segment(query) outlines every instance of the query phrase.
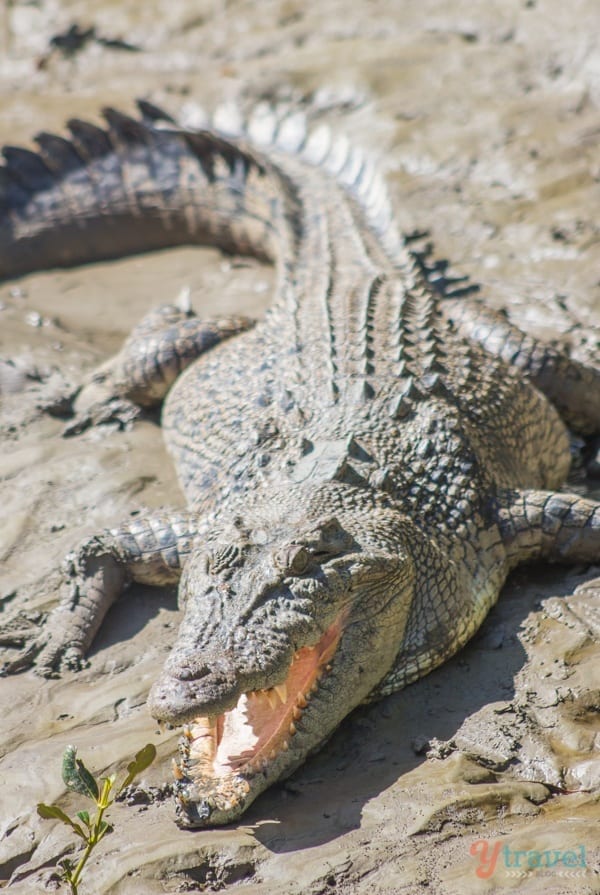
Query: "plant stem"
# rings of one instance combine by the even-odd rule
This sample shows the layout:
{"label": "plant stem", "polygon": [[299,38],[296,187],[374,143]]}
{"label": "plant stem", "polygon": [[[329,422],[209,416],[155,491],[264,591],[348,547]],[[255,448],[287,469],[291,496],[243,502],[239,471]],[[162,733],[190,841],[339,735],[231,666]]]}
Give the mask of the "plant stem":
{"label": "plant stem", "polygon": [[84,867],[94,846],[94,842],[90,839],[82,856],[78,863],[73,876],[68,880],[71,887],[71,895],[78,895],[78,884]]}
{"label": "plant stem", "polygon": [[68,880],[71,886],[71,895],[78,895],[78,884],[85,865],[94,847],[99,840],[99,832],[104,812],[107,808],[98,805],[98,811],[93,828],[90,833],[85,850],[77,865],[74,874]]}

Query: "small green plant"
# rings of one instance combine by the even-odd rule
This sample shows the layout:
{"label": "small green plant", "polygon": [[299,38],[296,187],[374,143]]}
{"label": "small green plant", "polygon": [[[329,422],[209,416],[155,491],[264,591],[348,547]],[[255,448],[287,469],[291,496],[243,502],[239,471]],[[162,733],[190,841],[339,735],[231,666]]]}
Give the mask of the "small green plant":
{"label": "small green plant", "polygon": [[71,745],[67,746],[63,755],[62,770],[62,778],[68,788],[87,797],[95,804],[96,812],[91,817],[87,810],[77,811],[78,822],[70,817],[58,806],[39,803],[37,809],[39,816],[46,819],[57,819],[72,829],[85,843],[85,850],[76,864],[70,858],[65,858],[59,862],[62,878],[70,887],[71,895],[78,895],[78,886],[85,866],[94,848],[113,827],[103,819],[105,812],[113,803],[118,795],[141,773],[152,763],[156,755],[155,745],[148,744],[139,751],[128,765],[126,776],[119,785],[115,786],[116,775],[96,779],[81,760],[77,758],[77,749]]}

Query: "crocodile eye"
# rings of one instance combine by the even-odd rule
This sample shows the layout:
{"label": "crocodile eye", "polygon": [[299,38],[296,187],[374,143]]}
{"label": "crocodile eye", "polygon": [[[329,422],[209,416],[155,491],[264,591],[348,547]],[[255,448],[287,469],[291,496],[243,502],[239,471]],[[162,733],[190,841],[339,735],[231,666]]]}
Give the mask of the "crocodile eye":
{"label": "crocodile eye", "polygon": [[277,551],[273,558],[278,568],[286,573],[293,575],[302,575],[306,570],[310,562],[311,556],[306,547],[300,545],[292,544]]}
{"label": "crocodile eye", "polygon": [[345,534],[343,529],[337,518],[333,517],[322,524],[320,527],[321,536],[327,540],[332,540],[340,537]]}

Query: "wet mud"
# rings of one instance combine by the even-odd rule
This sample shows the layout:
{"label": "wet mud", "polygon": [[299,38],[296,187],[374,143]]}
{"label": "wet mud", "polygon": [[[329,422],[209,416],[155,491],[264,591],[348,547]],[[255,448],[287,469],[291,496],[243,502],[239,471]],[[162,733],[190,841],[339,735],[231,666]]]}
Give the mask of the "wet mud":
{"label": "wet mud", "polygon": [[[83,672],[43,681],[30,672],[0,680],[0,878],[16,893],[56,891],[55,863],[73,844],[63,827],[37,818],[35,803],[55,801],[70,813],[83,807],[81,797],[66,792],[59,773],[62,751],[72,742],[90,767],[105,774],[119,769],[145,741],[157,744],[158,756],[134,798],[111,809],[114,828],[91,860],[81,892],[144,893],[223,891],[290,895],[503,892],[591,895],[600,891],[599,569],[538,566],[515,573],[477,637],[456,658],[411,688],[352,714],[323,750],[293,776],[258,799],[238,825],[193,833],[178,830],[167,788],[178,734],[158,730],[145,708],[145,696],[177,630],[175,593],[136,587],[110,612]],[[129,110],[140,95],[188,118],[224,99],[280,99],[309,104],[319,117],[381,154],[401,228],[429,231],[438,258],[446,258],[521,326],[597,359],[600,316],[600,74],[597,51],[598,12],[596,0],[461,2],[248,2],[7,0],[0,13],[0,142],[26,144],[37,130],[59,130],[69,116],[96,118],[103,104]],[[269,303],[273,272],[255,261],[184,248],[66,271],[42,272],[0,287],[0,624],[16,616],[33,628],[57,599],[61,557],[82,538],[145,507],[183,504],[155,419],[141,419],[125,432],[109,425],[63,439],[64,421],[48,413],[66,389],[114,351],[145,310],[189,288],[197,311],[260,314]],[[583,491],[595,486],[579,471],[572,486]]]}

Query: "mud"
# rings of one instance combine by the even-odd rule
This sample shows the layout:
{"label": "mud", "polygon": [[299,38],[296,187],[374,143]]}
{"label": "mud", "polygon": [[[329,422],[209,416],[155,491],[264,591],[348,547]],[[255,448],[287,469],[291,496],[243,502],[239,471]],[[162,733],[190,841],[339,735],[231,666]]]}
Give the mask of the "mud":
{"label": "mud", "polygon": [[[480,633],[458,657],[408,690],[351,715],[325,748],[289,780],[261,797],[237,826],[193,833],[178,830],[166,789],[177,735],[157,730],[145,708],[145,695],[177,629],[175,594],[136,588],[109,614],[84,672],[44,682],[29,673],[0,681],[2,732],[0,768],[0,876],[16,894],[55,890],[53,867],[73,841],[60,826],[36,818],[37,801],[57,801],[68,812],[82,808],[82,799],[64,792],[59,763],[65,744],[75,743],[90,768],[108,773],[118,769],[148,740],[160,753],[132,804],[116,804],[110,813],[115,827],[91,861],[82,892],[114,893],[220,891],[292,895],[328,893],[584,893],[600,892],[600,750],[598,641],[600,624],[598,569],[538,567],[514,575]],[[95,117],[103,104],[129,109],[136,94],[192,117],[202,105],[233,97],[307,99],[320,116],[382,154],[401,227],[430,230],[436,253],[481,285],[491,301],[529,329],[571,344],[576,352],[597,356],[600,318],[600,201],[598,12],[596,0],[460,2],[247,2],[12,0],[0,12],[0,139],[26,143],[35,131],[57,129],[70,116]],[[189,288],[198,310],[259,314],[269,301],[272,272],[257,263],[203,250],[182,249],[74,270],[42,273],[0,287],[0,439],[0,621],[24,611],[33,626],[57,598],[59,559],[82,537],[144,507],[183,502],[154,420],[139,421],[127,432],[108,427],[62,439],[62,421],[43,412],[69,384],[112,352],[146,309]],[[489,877],[477,876],[482,840],[504,847]],[[94,33],[75,49],[60,39],[74,22]],[[593,486],[579,474],[574,485],[581,490]],[[561,855],[551,868],[539,854]]]}

